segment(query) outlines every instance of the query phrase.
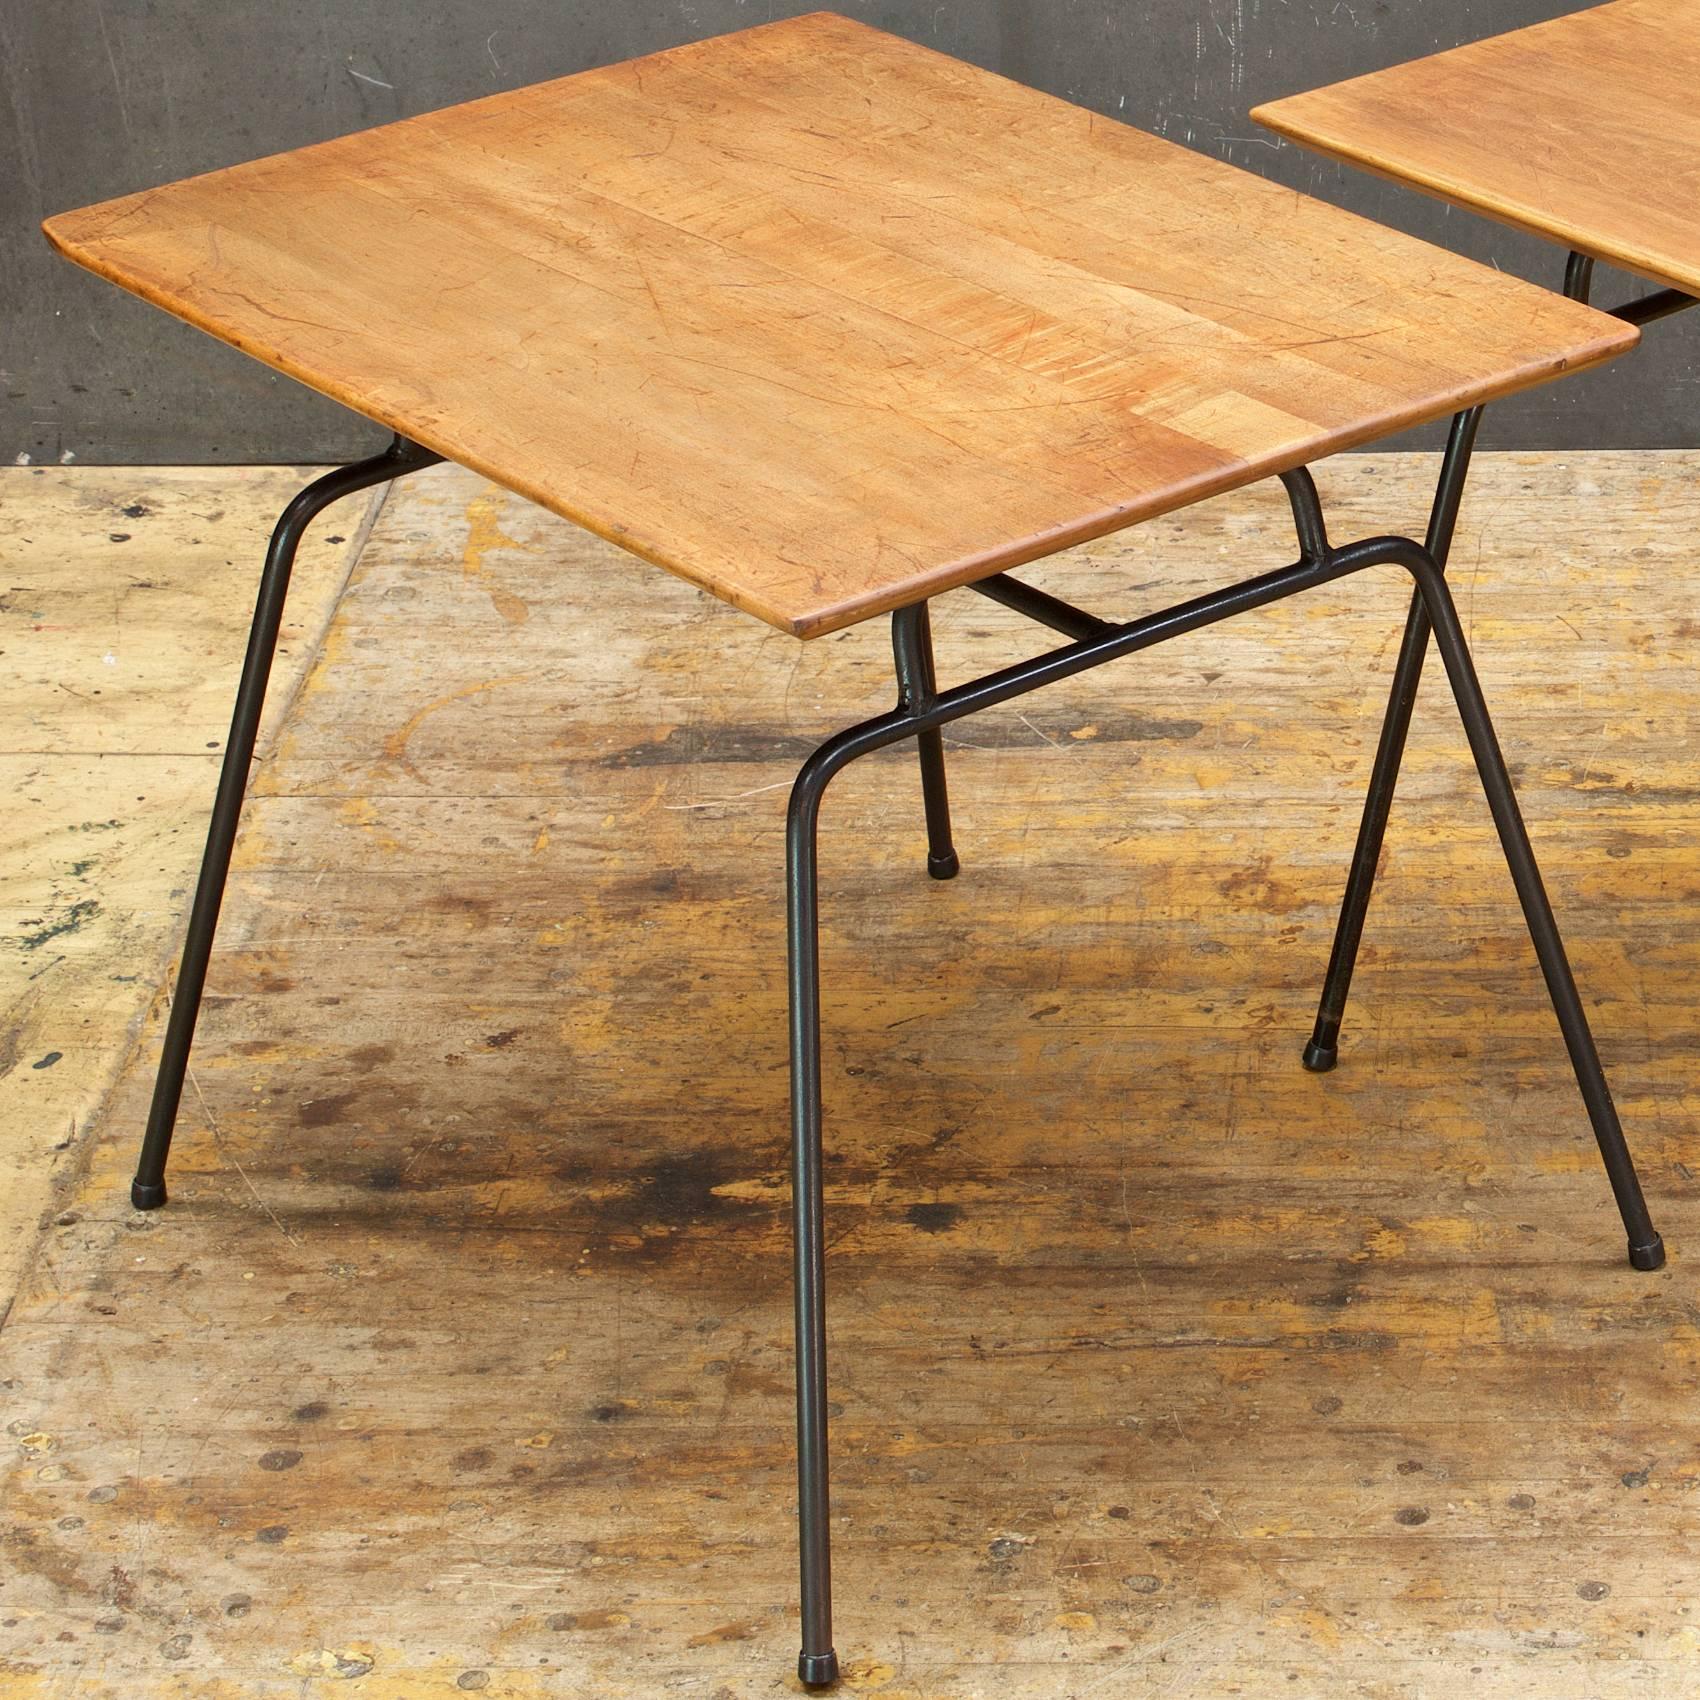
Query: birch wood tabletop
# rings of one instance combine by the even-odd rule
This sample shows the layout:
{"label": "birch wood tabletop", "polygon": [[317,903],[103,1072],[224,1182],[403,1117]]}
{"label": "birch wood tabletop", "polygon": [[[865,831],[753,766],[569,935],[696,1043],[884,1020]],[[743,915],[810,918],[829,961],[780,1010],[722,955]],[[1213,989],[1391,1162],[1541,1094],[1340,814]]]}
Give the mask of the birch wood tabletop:
{"label": "birch wood tabletop", "polygon": [[1404,427],[1604,359],[1634,343],[1635,332],[1587,309],[1110,120],[870,28],[821,12],[476,101],[52,218],[46,233],[71,258],[317,389],[798,636],[813,636]]}
{"label": "birch wood tabletop", "polygon": [[1257,107],[1253,119],[1304,145],[1614,264],[1665,286],[1700,291],[1700,0],[1618,0],[1609,4]]}

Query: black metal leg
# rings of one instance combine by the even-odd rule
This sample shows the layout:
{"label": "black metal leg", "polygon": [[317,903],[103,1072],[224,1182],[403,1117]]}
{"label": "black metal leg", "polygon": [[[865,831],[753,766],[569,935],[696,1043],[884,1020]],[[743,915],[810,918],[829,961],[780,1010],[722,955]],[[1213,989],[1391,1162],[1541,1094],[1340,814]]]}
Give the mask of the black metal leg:
{"label": "black metal leg", "polygon": [[826,1372],[817,859],[816,843],[820,796],[834,768],[817,754],[802,771],[793,790],[788,818],[787,851],[796,1403],[798,1447],[801,1640],[797,1674],[806,1685],[824,1686],[839,1676],[832,1631]]}
{"label": "black metal leg", "polygon": [[1652,1225],[1512,787],[1457,613],[1439,565],[1430,560],[1409,563],[1437,640],[1579,1086],[1628,1237],[1630,1263],[1639,1270],[1657,1270],[1665,1261],[1664,1246]]}
{"label": "black metal leg", "polygon": [[441,457],[399,437],[380,455],[331,472],[310,484],[291,501],[279,519],[268,548],[206,844],[172,1002],[149,1117],[131,1194],[136,1209],[156,1209],[166,1203],[165,1170],[237,827],[283,613],[287,589],[298,545],[311,519],[337,499],[439,461]]}
{"label": "black metal leg", "polygon": [[[919,745],[931,846],[929,869],[939,878],[955,873],[938,726],[914,725],[914,717],[932,710],[937,702],[927,606],[923,603],[895,612],[891,626],[900,702],[892,715],[829,740],[805,763],[792,790],[787,821],[787,874],[796,1396],[801,1616],[800,1680],[813,1688],[835,1683],[839,1672],[832,1631],[829,1479],[825,1319],[825,1279],[817,848],[819,805],[832,776],[859,754],[911,735]],[[942,874],[937,863],[945,855],[952,865]]]}
{"label": "black metal leg", "polygon": [[[1420,592],[1413,594],[1370,781],[1312,1037],[1303,1051],[1304,1066],[1314,1072],[1325,1072],[1337,1065],[1339,1036],[1430,637],[1430,621]],[[1429,522],[1425,548],[1443,571],[1449,554],[1482,411],[1479,407],[1454,417]]]}
{"label": "black metal leg", "polygon": [[1586,304],[1590,300],[1595,261],[1592,257],[1572,249],[1567,256],[1563,292],[1566,297]]}
{"label": "black metal leg", "polygon": [[[918,734],[917,742],[928,843],[927,869],[933,879],[950,880],[960,871],[960,861],[953,842],[941,732],[935,729]],[[893,640],[900,693],[905,701],[929,700],[937,693],[929,614],[925,603],[918,605],[917,616],[909,625],[893,624]]]}
{"label": "black metal leg", "polygon": [[919,734],[917,741],[929,845],[927,864],[929,875],[938,881],[954,878],[960,870],[959,855],[953,846],[942,741],[942,735],[936,731]]}

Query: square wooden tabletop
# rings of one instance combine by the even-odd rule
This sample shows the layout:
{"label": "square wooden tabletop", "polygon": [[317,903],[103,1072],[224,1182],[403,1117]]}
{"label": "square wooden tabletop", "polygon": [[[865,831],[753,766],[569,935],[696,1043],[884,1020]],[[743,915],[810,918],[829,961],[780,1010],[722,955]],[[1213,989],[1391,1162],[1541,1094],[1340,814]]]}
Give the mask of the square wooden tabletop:
{"label": "square wooden tabletop", "polygon": [[1618,0],[1608,4],[1257,107],[1255,120],[1296,141],[1680,290],[1700,294],[1700,0]]}
{"label": "square wooden tabletop", "polygon": [[812,636],[1623,350],[1636,334],[1604,316],[1169,143],[873,29],[823,12],[469,103],[59,216],[45,227],[63,253],[252,355],[799,636]]}

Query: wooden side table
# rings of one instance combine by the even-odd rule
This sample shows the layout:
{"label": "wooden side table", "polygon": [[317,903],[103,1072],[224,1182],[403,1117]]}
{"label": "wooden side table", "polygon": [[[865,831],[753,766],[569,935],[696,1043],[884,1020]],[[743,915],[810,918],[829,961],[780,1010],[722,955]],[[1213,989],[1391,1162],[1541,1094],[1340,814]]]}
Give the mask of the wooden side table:
{"label": "wooden side table", "polygon": [[[1306,462],[1611,357],[1637,340],[1631,327],[1105,119],[830,14],[816,14],[547,83],[59,216],[46,228],[66,255],[392,428],[388,451],[321,479],[286,509],[272,540],[133,1197],[144,1210],[164,1203],[166,1157],[291,561],[304,526],[335,497],[449,456],[802,639],[888,614],[898,683],[895,707],[828,740],[802,767],[789,802],[787,858],[803,1682],[835,1680],[830,1597],[816,837],[822,799],[834,775],[865,753],[912,739],[920,746],[932,869],[953,871],[939,731],[962,718],[1223,619],[1380,564],[1409,572],[1437,639],[1639,1268],[1662,1259],[1435,549],[1395,535],[1331,543]],[[1011,577],[1011,567],[1273,475],[1283,480],[1297,531],[1297,560],[1156,612],[1111,620]],[[1061,634],[1066,642],[949,688],[935,680],[927,600],[966,586]]]}
{"label": "wooden side table", "polygon": [[[1611,311],[1622,321],[1641,327],[1696,305],[1700,284],[1700,8],[1695,0],[1616,0],[1609,4],[1260,106],[1253,119],[1307,146],[1568,247],[1563,293],[1588,302],[1596,261],[1604,260],[1662,286]],[[1350,986],[1428,644],[1428,622],[1419,597],[1413,597],[1312,1038],[1304,1051],[1307,1066],[1321,1071],[1334,1066]],[[1478,413],[1456,419],[1436,510],[1449,501],[1455,515]]]}

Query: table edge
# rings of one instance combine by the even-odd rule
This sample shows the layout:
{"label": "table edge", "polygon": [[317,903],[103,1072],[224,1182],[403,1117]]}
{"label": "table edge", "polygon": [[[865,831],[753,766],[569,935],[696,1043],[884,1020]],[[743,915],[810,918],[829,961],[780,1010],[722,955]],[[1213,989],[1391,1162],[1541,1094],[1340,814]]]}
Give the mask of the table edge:
{"label": "table edge", "polygon": [[1289,111],[1308,96],[1346,85],[1338,84],[1260,104],[1250,109],[1248,117],[1274,133],[1317,154],[1487,218],[1499,224],[1581,252],[1656,285],[1700,295],[1700,257],[1690,270],[1672,266],[1668,257],[1604,239],[1584,227],[1505,198],[1497,200],[1442,172],[1393,162],[1333,133],[1306,126]]}
{"label": "table edge", "polygon": [[458,441],[453,431],[354,399],[352,387],[306,369],[280,351],[214,323],[189,302],[85,248],[61,226],[88,208],[77,208],[46,218],[40,226],[47,241],[61,256],[345,408],[476,473],[788,635],[805,640],[826,635],[1014,567],[1025,565],[1332,455],[1365,446],[1412,427],[1599,365],[1636,346],[1640,330],[1590,308],[1602,328],[1595,343],[1540,360],[1500,379],[1465,386],[1405,407],[1356,429],[1320,434],[1254,460],[1228,463],[1168,489],[1160,499],[1097,510],[1051,530],[946,563],[890,588],[796,612],[744,591],[733,595],[616,522],[576,507],[569,498],[503,471]]}

